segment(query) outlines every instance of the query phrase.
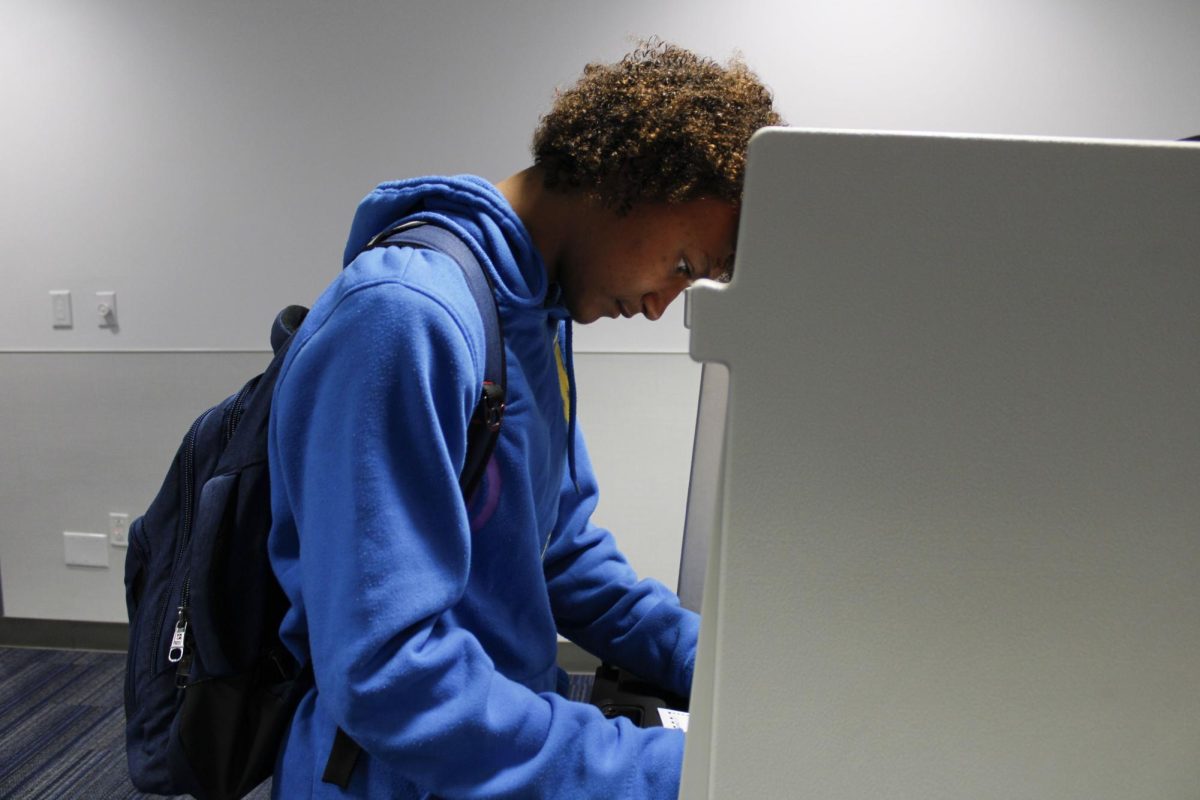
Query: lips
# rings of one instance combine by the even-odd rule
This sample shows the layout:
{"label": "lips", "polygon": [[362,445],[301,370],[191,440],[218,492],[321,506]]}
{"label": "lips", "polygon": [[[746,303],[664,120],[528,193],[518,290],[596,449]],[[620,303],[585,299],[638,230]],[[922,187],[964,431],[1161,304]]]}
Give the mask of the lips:
{"label": "lips", "polygon": [[628,311],[622,301],[618,300],[617,303],[618,308],[622,317],[628,319],[633,317],[634,313]]}

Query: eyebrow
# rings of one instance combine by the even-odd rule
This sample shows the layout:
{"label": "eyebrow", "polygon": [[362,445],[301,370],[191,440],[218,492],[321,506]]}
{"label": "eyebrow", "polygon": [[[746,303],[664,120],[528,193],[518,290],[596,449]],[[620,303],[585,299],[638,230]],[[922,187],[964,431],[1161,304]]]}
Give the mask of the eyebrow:
{"label": "eyebrow", "polygon": [[721,283],[727,283],[732,279],[734,258],[734,254],[732,252],[729,256],[718,261],[714,267],[711,263],[706,277]]}
{"label": "eyebrow", "polygon": [[722,283],[727,283],[732,280],[736,255],[738,229],[736,225],[733,232],[733,248],[727,257],[720,259],[714,264],[713,260],[707,251],[703,252],[706,267],[704,277]]}
{"label": "eyebrow", "polygon": [[[738,235],[740,224],[734,227],[733,234],[732,249],[729,255],[717,264],[717,272],[713,279],[721,283],[727,283],[732,280],[736,256]],[[710,270],[710,275],[712,275],[712,270]]]}

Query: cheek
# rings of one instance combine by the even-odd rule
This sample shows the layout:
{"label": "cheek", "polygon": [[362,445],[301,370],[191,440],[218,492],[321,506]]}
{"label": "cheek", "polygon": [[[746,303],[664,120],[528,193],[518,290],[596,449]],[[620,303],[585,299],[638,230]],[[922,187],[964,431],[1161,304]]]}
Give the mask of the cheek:
{"label": "cheek", "polygon": [[597,252],[581,262],[575,274],[572,288],[577,301],[585,302],[596,297],[611,294],[619,268],[619,263],[612,258],[611,252]]}
{"label": "cheek", "polygon": [[597,315],[592,309],[596,305],[595,292],[588,289],[584,283],[577,280],[577,275],[575,280],[568,281],[561,284],[562,296],[561,300],[575,322],[583,324],[594,320]]}

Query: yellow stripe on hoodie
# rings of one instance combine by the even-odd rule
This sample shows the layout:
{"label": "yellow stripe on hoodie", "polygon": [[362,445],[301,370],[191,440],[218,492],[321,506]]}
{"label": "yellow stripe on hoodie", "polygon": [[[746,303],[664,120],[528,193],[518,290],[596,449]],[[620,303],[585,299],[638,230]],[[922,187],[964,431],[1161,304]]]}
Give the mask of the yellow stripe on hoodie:
{"label": "yellow stripe on hoodie", "polygon": [[564,419],[570,424],[570,402],[569,379],[565,366],[559,340],[556,336],[554,344],[554,350],[558,374],[559,386],[563,402]]}

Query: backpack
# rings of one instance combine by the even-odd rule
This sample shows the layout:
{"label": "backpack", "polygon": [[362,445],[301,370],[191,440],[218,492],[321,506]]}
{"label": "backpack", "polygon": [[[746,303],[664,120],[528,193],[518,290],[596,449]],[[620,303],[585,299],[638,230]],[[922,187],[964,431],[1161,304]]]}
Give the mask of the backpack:
{"label": "backpack", "polygon": [[[264,372],[248,381],[242,389],[197,418],[184,438],[161,488],[144,515],[131,524],[124,578],[130,629],[125,678],[126,748],[130,776],[137,789],[160,794],[191,794],[202,800],[230,800],[243,796],[272,774],[277,752],[298,702],[313,683],[311,664],[298,664],[279,639],[278,627],[289,605],[268,561],[267,540],[271,525],[267,443],[269,412],[278,372],[307,308],[291,305],[277,315],[270,334],[274,357]],[[490,280],[469,248],[451,232],[418,220],[395,225],[374,238],[365,249],[401,244],[438,250],[456,261],[466,277],[484,323],[487,345],[485,380],[468,432],[467,458],[459,481],[465,500],[470,498],[495,445],[504,409],[505,371],[502,332]],[[358,754],[357,746],[341,730],[326,770],[326,780],[346,786]]]}

